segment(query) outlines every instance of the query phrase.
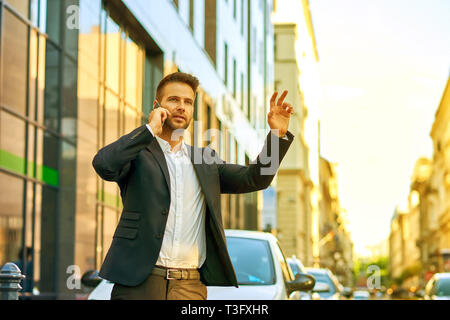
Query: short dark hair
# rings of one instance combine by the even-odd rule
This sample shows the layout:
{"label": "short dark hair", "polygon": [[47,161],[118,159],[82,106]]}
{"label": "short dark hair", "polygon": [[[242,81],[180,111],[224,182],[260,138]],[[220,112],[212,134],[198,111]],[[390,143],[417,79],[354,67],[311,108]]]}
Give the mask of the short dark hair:
{"label": "short dark hair", "polygon": [[163,89],[168,83],[177,82],[185,83],[191,87],[194,93],[195,94],[196,94],[198,86],[199,86],[199,80],[194,76],[193,75],[181,72],[176,72],[171,74],[170,74],[163,78],[160,82],[157,88],[156,93],[156,99],[160,102],[161,102]]}

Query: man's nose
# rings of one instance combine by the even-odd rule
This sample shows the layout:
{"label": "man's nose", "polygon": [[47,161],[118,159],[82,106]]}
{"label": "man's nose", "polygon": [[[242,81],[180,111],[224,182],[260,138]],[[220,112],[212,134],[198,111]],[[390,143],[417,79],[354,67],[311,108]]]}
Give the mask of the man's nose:
{"label": "man's nose", "polygon": [[186,107],[185,102],[182,102],[181,100],[181,102],[177,104],[176,109],[178,111],[185,111]]}

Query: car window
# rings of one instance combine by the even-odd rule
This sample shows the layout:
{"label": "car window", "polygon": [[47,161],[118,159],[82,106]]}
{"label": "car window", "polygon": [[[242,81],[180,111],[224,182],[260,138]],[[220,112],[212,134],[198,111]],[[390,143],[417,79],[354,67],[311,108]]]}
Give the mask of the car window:
{"label": "car window", "polygon": [[321,295],[332,295],[336,293],[336,289],[334,284],[333,282],[327,274],[319,272],[309,271],[307,272],[313,276],[315,277],[316,283],[320,282],[328,284],[330,288],[330,292],[325,293],[321,293]]}
{"label": "car window", "polygon": [[342,286],[337,278],[333,273],[331,276],[330,274],[331,280],[332,280],[337,291],[341,291],[343,290]]}
{"label": "car window", "polygon": [[281,248],[278,242],[275,245],[275,252],[281,267],[282,272],[283,276],[285,282],[289,282],[295,279],[294,275]]}
{"label": "car window", "polygon": [[450,279],[442,279],[442,278],[437,281],[436,290],[436,296],[450,296]]}
{"label": "car window", "polygon": [[430,290],[429,295],[431,296],[436,295],[437,280],[435,279],[432,283],[430,287]]}
{"label": "car window", "polygon": [[251,239],[235,237],[227,237],[227,245],[230,257],[237,276],[238,284],[243,285],[270,285],[275,283],[275,277],[273,261],[268,242],[265,240]]}
{"label": "car window", "polygon": [[434,278],[432,278],[427,284],[425,288],[425,291],[426,295],[431,295],[431,292],[434,285]]}
{"label": "car window", "polygon": [[301,271],[297,263],[292,261],[292,259],[289,263],[289,267],[290,265],[292,272],[293,270],[294,277],[301,273]]}

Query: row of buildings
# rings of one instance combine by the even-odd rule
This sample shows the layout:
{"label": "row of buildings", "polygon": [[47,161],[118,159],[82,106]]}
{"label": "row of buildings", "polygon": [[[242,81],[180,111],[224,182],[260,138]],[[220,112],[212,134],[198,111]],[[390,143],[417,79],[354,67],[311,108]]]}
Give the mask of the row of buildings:
{"label": "row of buildings", "polygon": [[391,221],[391,229],[389,240],[390,275],[396,284],[401,286],[405,289],[423,288],[433,273],[440,272],[450,272],[450,126],[450,76],[438,108],[435,115],[435,119],[430,134],[433,144],[433,159],[419,158],[416,162],[411,178],[410,192],[408,196],[407,205],[402,208],[397,207]]}
{"label": "row of buildings", "polygon": [[307,266],[324,265],[345,276],[351,261],[352,243],[339,217],[341,210],[338,205],[333,166],[319,155],[319,91],[317,67],[318,57],[308,0],[177,0],[0,0],[0,264],[10,261],[22,262],[22,270],[41,294],[59,298],[73,298],[79,291],[67,287],[68,276],[80,277],[86,270],[99,269],[108,249],[123,206],[117,185],[101,180],[92,168],[91,162],[97,150],[146,122],[159,81],[170,72],[181,71],[196,74],[201,84],[196,101],[194,121],[186,133],[186,141],[198,146],[212,145],[223,159],[231,163],[248,164],[261,150],[268,128],[266,117],[269,97],[274,90],[289,89],[289,99],[296,111],[290,127],[296,138],[272,186],[263,192],[241,195],[222,195],[221,202],[225,228],[268,230],[277,234],[288,255],[296,254]]}

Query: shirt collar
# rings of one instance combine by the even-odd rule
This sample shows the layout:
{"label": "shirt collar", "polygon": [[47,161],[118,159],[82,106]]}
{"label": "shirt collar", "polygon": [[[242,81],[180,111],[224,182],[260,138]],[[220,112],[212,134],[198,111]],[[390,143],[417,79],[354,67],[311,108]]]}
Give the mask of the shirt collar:
{"label": "shirt collar", "polygon": [[[165,140],[157,136],[155,136],[163,152],[166,153],[173,152],[169,143]],[[184,140],[182,140],[181,143],[181,153],[182,151],[183,155],[188,156],[188,152],[185,142],[184,144]]]}

